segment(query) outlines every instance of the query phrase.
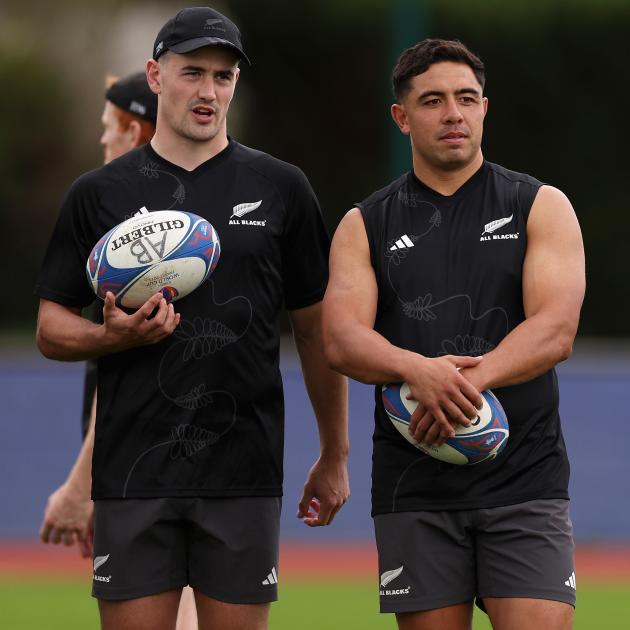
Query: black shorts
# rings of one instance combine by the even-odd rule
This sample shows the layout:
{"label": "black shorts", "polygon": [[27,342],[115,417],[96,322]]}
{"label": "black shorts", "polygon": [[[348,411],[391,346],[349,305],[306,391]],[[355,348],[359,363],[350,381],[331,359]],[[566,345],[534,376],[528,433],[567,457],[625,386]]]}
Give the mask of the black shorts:
{"label": "black shorts", "polygon": [[137,598],[181,588],[187,584],[211,598],[230,603],[247,604],[271,602],[277,600],[277,581],[279,525],[281,506],[281,497],[240,497],[236,498],[174,498],[99,500],[95,502],[95,522],[93,596],[101,599],[114,600]]}
{"label": "black shorts", "polygon": [[379,558],[379,587],[381,612],[414,612],[450,606],[476,600],[481,608],[483,597],[518,597],[553,600],[575,605],[574,545],[567,501],[557,499],[531,501],[509,506],[478,510],[403,512],[377,515],[374,519]]}

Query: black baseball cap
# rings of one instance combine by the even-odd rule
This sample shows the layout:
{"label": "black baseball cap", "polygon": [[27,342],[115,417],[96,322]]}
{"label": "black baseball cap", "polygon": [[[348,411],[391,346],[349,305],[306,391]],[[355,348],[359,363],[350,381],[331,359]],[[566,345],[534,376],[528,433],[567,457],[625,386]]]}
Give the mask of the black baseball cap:
{"label": "black baseball cap", "polygon": [[190,52],[205,46],[215,46],[224,47],[232,51],[240,58],[251,64],[249,59],[243,50],[240,33],[236,25],[230,20],[219,12],[208,7],[193,7],[181,10],[162,27],[156,38],[153,50],[153,59],[157,60],[161,54],[168,50],[181,54]]}
{"label": "black baseball cap", "polygon": [[138,116],[145,119],[150,122],[155,126],[157,117],[157,95],[152,92],[149,87],[146,76],[144,72],[137,72],[114,82],[107,90],[105,94],[105,98],[121,109],[127,112]]}

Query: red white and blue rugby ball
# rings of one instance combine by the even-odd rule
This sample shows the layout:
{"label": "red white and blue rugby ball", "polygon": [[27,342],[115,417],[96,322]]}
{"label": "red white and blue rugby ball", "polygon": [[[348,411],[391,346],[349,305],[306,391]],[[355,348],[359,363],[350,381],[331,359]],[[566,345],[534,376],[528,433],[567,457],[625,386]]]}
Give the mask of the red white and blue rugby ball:
{"label": "red white and blue rugby ball", "polygon": [[202,284],[216,266],[220,255],[220,242],[216,231],[208,221],[192,213],[172,210],[166,210],[139,214],[121,223],[105,234],[94,247],[87,261],[86,269],[89,281],[96,295],[104,300],[107,290],[115,294],[117,305],[129,308],[138,308],[157,292],[161,292],[167,301],[175,301],[189,294]]}
{"label": "red white and blue rugby ball", "polygon": [[406,398],[410,393],[408,383],[392,383],[382,387],[382,397],[385,410],[392,423],[406,440],[428,455],[442,461],[458,465],[473,464],[493,459],[505,448],[509,434],[509,427],[505,412],[499,401],[489,389],[482,392],[483,406],[469,427],[457,425],[454,436],[449,438],[440,447],[417,442],[408,431],[410,419],[417,406],[418,401]]}

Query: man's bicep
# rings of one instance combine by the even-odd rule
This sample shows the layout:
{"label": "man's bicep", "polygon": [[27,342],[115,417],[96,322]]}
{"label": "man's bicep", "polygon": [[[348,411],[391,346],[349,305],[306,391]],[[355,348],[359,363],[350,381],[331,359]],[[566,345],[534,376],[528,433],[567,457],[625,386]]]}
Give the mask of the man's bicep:
{"label": "man's bicep", "polygon": [[523,273],[523,297],[526,317],[530,317],[544,311],[550,312],[574,322],[576,328],[585,288],[584,253],[581,232],[575,213],[569,201],[562,192],[554,188],[546,186],[541,188],[532,207],[527,228],[528,244]]}
{"label": "man's bicep", "polygon": [[364,223],[358,208],[354,208],[345,215],[338,227],[332,240],[330,259],[330,274],[328,286],[324,300],[324,316],[329,323],[351,320],[372,327],[374,323],[378,296],[376,278],[371,263],[369,246]]}

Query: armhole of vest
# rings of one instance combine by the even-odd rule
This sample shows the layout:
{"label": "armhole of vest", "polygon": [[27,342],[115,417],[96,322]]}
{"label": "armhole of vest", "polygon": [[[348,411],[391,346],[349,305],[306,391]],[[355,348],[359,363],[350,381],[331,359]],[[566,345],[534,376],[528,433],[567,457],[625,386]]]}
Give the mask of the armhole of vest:
{"label": "armhole of vest", "polygon": [[523,205],[522,195],[520,194],[521,186],[522,181],[516,181],[515,195],[516,199],[516,206],[521,214],[525,228],[527,227],[528,222],[531,210],[537,196],[543,184],[541,184],[537,187],[532,186],[532,188],[535,188],[534,193],[529,201],[528,207],[524,207]]}
{"label": "armhole of vest", "polygon": [[374,244],[371,232],[369,228],[369,220],[366,214],[366,209],[363,204],[356,204],[356,206],[359,210],[363,223],[367,238],[370,256],[370,261],[375,273],[377,269],[376,265]]}

